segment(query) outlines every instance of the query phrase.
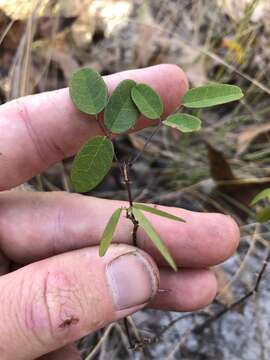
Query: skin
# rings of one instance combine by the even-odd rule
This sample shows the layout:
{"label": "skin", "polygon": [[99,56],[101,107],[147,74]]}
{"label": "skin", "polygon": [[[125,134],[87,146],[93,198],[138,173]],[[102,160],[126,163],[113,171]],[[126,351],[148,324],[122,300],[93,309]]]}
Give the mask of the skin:
{"label": "skin", "polygon": [[[0,279],[0,352],[4,360],[16,359],[75,360],[80,358],[72,343],[84,335],[136,311],[144,306],[166,310],[183,311],[197,310],[212,302],[216,294],[217,286],[215,277],[209,268],[228,259],[236,249],[239,241],[239,231],[237,225],[230,217],[219,214],[197,213],[175,208],[159,207],[186,219],[186,225],[149,215],[149,219],[172,253],[181,271],[176,274],[169,269],[140,228],[138,234],[139,253],[152,268],[160,288],[170,290],[165,296],[155,288],[153,296],[144,304],[130,309],[116,310],[104,273],[109,263],[123,254],[134,253],[135,249],[130,244],[131,224],[123,215],[115,237],[117,244],[112,245],[104,258],[98,257],[98,244],[105,225],[113,210],[125,203],[65,193],[48,193],[9,191],[13,187],[19,185],[58,161],[74,154],[86,139],[99,133],[99,129],[95,121],[76,110],[69,98],[67,89],[25,97],[0,106],[0,161],[1,165],[0,180]],[[179,100],[188,88],[186,77],[181,69],[173,65],[160,65],[150,68],[125,72],[105,77],[110,91],[123,79],[129,78],[152,85],[164,99],[166,113],[173,111],[179,104]],[[148,126],[149,122],[142,118],[135,130]],[[72,311],[72,318],[65,317],[68,311]]]}

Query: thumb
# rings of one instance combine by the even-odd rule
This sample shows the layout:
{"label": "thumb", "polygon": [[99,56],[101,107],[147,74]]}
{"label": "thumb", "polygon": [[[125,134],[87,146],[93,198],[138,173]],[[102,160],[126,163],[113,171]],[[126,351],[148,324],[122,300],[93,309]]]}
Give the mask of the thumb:
{"label": "thumb", "polygon": [[99,257],[97,247],[82,249],[63,254],[34,263],[0,278],[0,324],[1,354],[4,354],[3,360],[31,360],[65,346],[93,331],[130,314],[144,307],[155,294],[158,288],[159,277],[157,268],[152,259],[145,253],[131,246],[119,244],[111,246],[104,259]]}

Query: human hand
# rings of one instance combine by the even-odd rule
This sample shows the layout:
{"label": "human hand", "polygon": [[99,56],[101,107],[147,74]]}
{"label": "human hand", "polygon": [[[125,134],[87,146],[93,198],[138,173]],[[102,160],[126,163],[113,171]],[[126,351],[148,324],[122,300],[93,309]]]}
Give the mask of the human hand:
{"label": "human hand", "polygon": [[[170,270],[142,231],[138,231],[138,250],[130,245],[132,224],[123,216],[115,237],[118,244],[112,245],[104,258],[98,256],[98,245],[107,220],[115,209],[125,203],[65,193],[49,193],[6,191],[46,169],[49,165],[74,154],[85,140],[99,133],[99,126],[87,116],[76,110],[69,98],[67,88],[15,100],[0,107],[0,191],[0,276],[0,351],[2,360],[29,360],[38,358],[75,360],[80,358],[78,352],[70,345],[76,340],[114,321],[129,315],[145,306],[166,310],[191,311],[205,306],[213,300],[216,294],[216,278],[208,268],[227,259],[236,249],[239,239],[238,227],[231,218],[220,214],[197,213],[175,208],[163,208],[186,219],[185,224],[159,219],[149,213],[149,218],[181,269],[177,274]],[[107,84],[111,90],[125,77],[149,84],[158,91],[164,100],[166,113],[177,107],[179,99],[187,90],[187,81],[182,71],[174,65],[161,65],[150,68],[125,72],[106,77]],[[145,119],[141,119],[137,127],[142,128],[149,124]],[[165,294],[157,291],[158,287],[171,290]],[[14,262],[18,270],[9,271]]]}

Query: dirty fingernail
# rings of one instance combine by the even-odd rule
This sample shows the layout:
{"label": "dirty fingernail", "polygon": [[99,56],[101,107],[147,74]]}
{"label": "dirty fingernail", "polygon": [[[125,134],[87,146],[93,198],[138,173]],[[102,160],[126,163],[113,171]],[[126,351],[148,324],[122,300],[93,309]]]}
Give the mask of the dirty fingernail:
{"label": "dirty fingernail", "polygon": [[107,276],[110,288],[111,288],[114,304],[116,310],[122,310],[142,305],[146,303],[156,294],[158,287],[158,278],[157,271],[149,260],[138,251],[134,251],[120,256],[112,261],[107,267]]}

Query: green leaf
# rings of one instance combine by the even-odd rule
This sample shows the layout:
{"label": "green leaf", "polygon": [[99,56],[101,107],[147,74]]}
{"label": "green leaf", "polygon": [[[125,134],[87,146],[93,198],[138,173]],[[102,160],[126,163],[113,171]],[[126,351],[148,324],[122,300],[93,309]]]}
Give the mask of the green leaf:
{"label": "green leaf", "polygon": [[201,120],[198,118],[194,116],[187,114],[181,113],[172,115],[167,118],[162,123],[173,128],[175,128],[185,133],[197,131],[201,129]]}
{"label": "green leaf", "polygon": [[269,220],[270,220],[270,206],[267,207],[257,213],[256,217],[256,221],[260,223],[263,223]]}
{"label": "green leaf", "polygon": [[108,101],[108,92],[107,87],[102,77],[94,70],[89,68],[85,68],[77,71],[72,75],[69,86],[70,96],[75,106],[81,111],[85,113],[93,115],[97,114],[102,111],[105,107]]}
{"label": "green leaf", "polygon": [[119,221],[122,210],[122,208],[119,208],[113,213],[106,226],[102,236],[99,248],[99,254],[100,256],[104,256],[112,240],[114,232],[115,232],[117,225]]}
{"label": "green leaf", "polygon": [[97,186],[103,179],[110,169],[112,164],[114,153],[113,145],[111,141],[105,137],[101,136],[96,136],[91,139],[84,145],[82,147],[76,156],[73,162],[71,173],[71,180],[72,184],[77,192],[86,192],[91,190]]}
{"label": "green leaf", "polygon": [[264,199],[268,199],[270,202],[270,188],[266,188],[268,189],[265,189],[257,194],[254,198],[251,203],[251,207],[252,206],[256,204],[260,201]]}
{"label": "green leaf", "polygon": [[110,131],[114,133],[120,133],[124,132],[133,127],[140,114],[137,108],[133,102],[131,96],[131,89],[137,84],[131,80],[124,80],[118,85],[112,94],[110,98],[104,114],[104,121],[106,128]]}
{"label": "green leaf", "polygon": [[222,104],[241,99],[244,96],[241,89],[235,85],[221,84],[212,84],[210,85],[202,86],[189,90],[182,99],[182,105],[189,108],[200,108],[209,107]]}
{"label": "green leaf", "polygon": [[155,214],[155,215],[167,218],[173,220],[183,222],[185,222],[185,220],[181,218],[166,212],[143,204],[135,203],[133,204],[133,208],[140,209],[140,210]]}
{"label": "green leaf", "polygon": [[162,100],[158,93],[157,93],[149,86],[145,84],[139,84],[132,88],[132,90],[131,95],[134,102],[138,108],[141,113],[146,117],[150,119],[158,119],[162,115],[164,108]]}
{"label": "green leaf", "polygon": [[140,226],[144,229],[146,233],[153,242],[159,251],[163,256],[171,267],[172,267],[174,271],[177,271],[177,267],[169,251],[166,246],[161,239],[148,220],[140,210],[135,208],[132,208],[132,212],[135,218],[138,222]]}

